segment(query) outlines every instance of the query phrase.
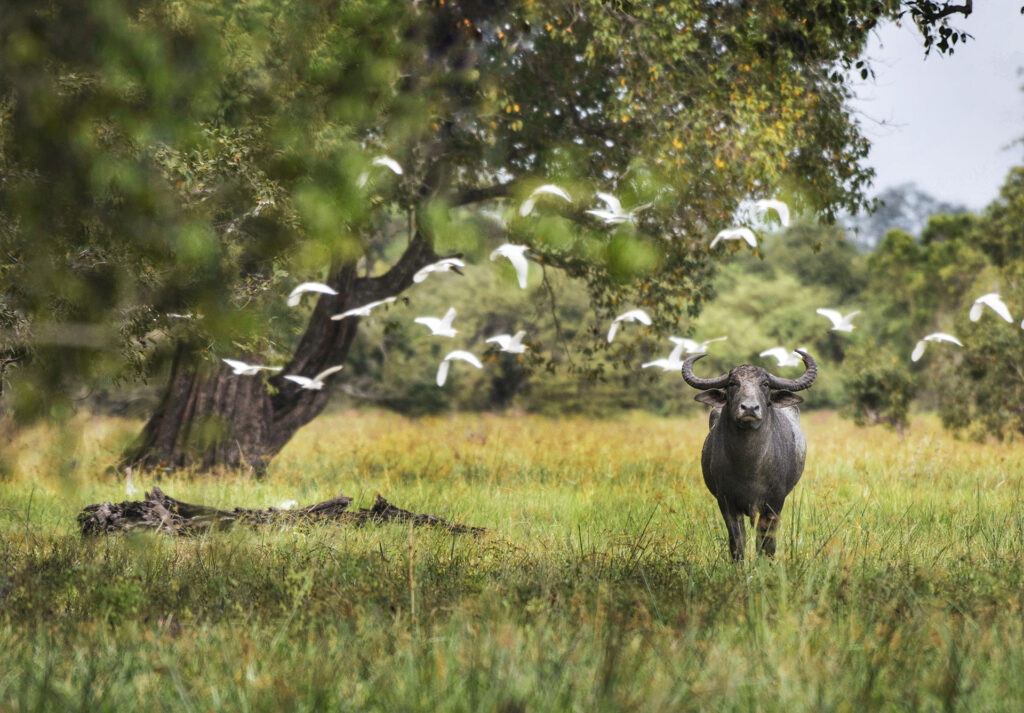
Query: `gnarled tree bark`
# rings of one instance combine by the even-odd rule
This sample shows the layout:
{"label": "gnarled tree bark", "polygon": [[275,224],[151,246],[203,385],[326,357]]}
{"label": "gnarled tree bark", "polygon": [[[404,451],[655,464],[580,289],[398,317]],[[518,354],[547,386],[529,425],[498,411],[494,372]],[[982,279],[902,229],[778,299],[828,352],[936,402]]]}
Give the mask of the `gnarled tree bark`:
{"label": "gnarled tree bark", "polygon": [[[411,285],[413,275],[422,267],[440,259],[425,238],[417,231],[399,260],[384,274],[374,277],[358,277],[354,265],[343,266],[330,277],[329,283],[339,294],[335,296],[324,295],[319,299],[304,333],[284,370],[267,380],[249,376],[237,376],[225,367],[210,373],[187,344],[179,345],[164,396],[134,445],[126,452],[122,465],[135,467],[247,468],[259,475],[300,428],[322,412],[329,400],[331,381],[321,390],[306,390],[283,378],[283,374],[313,375],[330,366],[344,363],[358,329],[359,318],[331,321],[331,315],[400,293]],[[266,384],[270,384],[276,392],[271,394]]]}

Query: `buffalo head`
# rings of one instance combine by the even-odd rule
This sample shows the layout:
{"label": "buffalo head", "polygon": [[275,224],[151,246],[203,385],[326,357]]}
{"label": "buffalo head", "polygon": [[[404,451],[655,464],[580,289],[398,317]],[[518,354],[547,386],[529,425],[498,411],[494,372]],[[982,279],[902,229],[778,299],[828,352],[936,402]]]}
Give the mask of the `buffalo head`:
{"label": "buffalo head", "polygon": [[702,391],[694,399],[722,409],[724,416],[742,430],[755,430],[759,428],[771,407],[779,408],[799,404],[804,400],[794,392],[809,388],[816,378],[817,366],[810,354],[797,349],[805,364],[805,373],[796,379],[783,379],[772,374],[760,367],[749,365],[741,365],[718,377],[707,379],[696,377],[693,372],[693,364],[707,354],[697,354],[686,359],[682,366],[682,375],[687,384]]}

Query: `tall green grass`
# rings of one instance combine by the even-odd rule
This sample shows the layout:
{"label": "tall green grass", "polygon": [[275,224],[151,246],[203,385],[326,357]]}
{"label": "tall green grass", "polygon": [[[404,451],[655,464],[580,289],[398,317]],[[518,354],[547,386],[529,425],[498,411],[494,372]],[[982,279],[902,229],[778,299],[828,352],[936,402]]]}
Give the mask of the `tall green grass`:
{"label": "tall green grass", "polygon": [[0,710],[353,710],[406,711],[837,710],[1013,710],[1024,700],[1024,517],[1021,506],[1024,445],[955,442],[927,419],[915,423],[904,441],[885,431],[856,428],[825,412],[804,415],[810,450],[805,476],[787,503],[775,562],[751,558],[741,567],[729,561],[721,519],[700,478],[699,450],[707,426],[704,417],[664,420],[633,414],[614,421],[483,415],[407,419],[383,413],[351,412],[321,418],[284,450],[264,480],[150,472],[139,479],[181,499],[226,507],[315,502],[343,492],[367,506],[378,491],[397,505],[489,528],[478,538],[397,525],[357,528],[333,525],[238,531],[186,540],[146,534],[82,540],[73,518],[90,502],[124,499],[124,485],[105,469],[136,424],[94,419],[63,433],[39,428],[9,442],[0,490]]}

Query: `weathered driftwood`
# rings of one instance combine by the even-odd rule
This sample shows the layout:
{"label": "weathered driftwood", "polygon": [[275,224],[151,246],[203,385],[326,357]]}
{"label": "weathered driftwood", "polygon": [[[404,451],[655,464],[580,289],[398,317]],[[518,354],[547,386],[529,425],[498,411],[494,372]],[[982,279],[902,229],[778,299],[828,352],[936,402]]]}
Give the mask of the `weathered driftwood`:
{"label": "weathered driftwood", "polygon": [[353,499],[343,495],[307,507],[285,510],[270,508],[261,510],[237,507],[230,511],[179,501],[165,494],[157,486],[140,501],[106,502],[86,506],[77,518],[83,535],[99,535],[137,530],[150,530],[178,535],[193,535],[205,532],[227,529],[237,524],[253,526],[267,524],[296,524],[308,522],[335,521],[359,525],[370,522],[403,521],[417,525],[442,527],[456,533],[481,534],[485,529],[454,523],[434,515],[414,513],[394,506],[378,494],[372,507],[353,511],[346,510]]}

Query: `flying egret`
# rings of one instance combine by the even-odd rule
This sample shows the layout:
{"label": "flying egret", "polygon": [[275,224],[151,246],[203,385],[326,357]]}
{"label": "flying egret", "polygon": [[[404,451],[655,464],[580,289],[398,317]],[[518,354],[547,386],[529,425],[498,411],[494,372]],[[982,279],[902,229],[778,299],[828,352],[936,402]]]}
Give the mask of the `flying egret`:
{"label": "flying egret", "polygon": [[348,317],[358,316],[360,317],[369,316],[371,310],[381,305],[394,302],[398,299],[396,295],[369,303],[360,307],[351,309],[339,314],[334,315],[330,318],[336,321],[344,319]]}
{"label": "flying egret", "polygon": [[531,213],[537,200],[543,195],[554,195],[559,197],[567,202],[572,203],[571,197],[565,190],[558,186],[553,184],[545,184],[534,190],[520,206],[520,215],[525,217]]}
{"label": "flying egret", "polygon": [[822,308],[817,308],[816,313],[825,317],[830,320],[833,326],[831,331],[850,332],[855,328],[851,321],[853,317],[859,314],[859,310],[848,313],[844,316],[837,311],[832,309]]}
{"label": "flying egret", "polygon": [[301,299],[302,294],[309,292],[315,292],[334,296],[339,295],[337,291],[325,284],[317,282],[305,282],[294,288],[287,298],[287,304],[293,307],[298,305]]}
{"label": "flying egret", "polygon": [[709,343],[727,340],[728,336],[710,339],[700,342],[692,339],[670,336],[669,339],[676,345],[668,358],[679,358],[684,353],[688,354],[707,353]]}
{"label": "flying egret", "polygon": [[413,320],[415,323],[419,323],[428,327],[431,331],[431,336],[454,337],[458,331],[452,328],[452,323],[456,315],[456,310],[451,306],[443,318],[429,317],[419,317]]}
{"label": "flying egret", "polygon": [[608,344],[613,341],[619,327],[620,322],[639,322],[648,326],[652,325],[652,320],[644,310],[640,309],[634,309],[626,312],[614,318],[609,330],[607,337]]}
{"label": "flying egret", "polygon": [[778,346],[761,352],[758,356],[765,357],[774,357],[778,362],[778,367],[797,366],[803,365],[803,360],[801,355],[796,351],[791,352],[782,346]]}
{"label": "flying egret", "polygon": [[431,273],[438,272],[453,271],[462,275],[458,268],[465,267],[465,263],[461,260],[457,258],[444,258],[437,262],[423,267],[414,274],[413,279],[414,283],[422,283]]}
{"label": "flying egret", "polygon": [[673,359],[671,353],[668,358],[659,359],[644,363],[640,366],[643,370],[652,367],[660,367],[664,372],[678,371],[682,368],[683,362],[680,358]]}
{"label": "flying egret", "polygon": [[631,211],[624,211],[618,198],[611,194],[599,191],[595,194],[606,204],[607,209],[593,209],[584,211],[602,220],[607,224],[611,225],[634,221],[636,212],[650,206],[650,203],[644,204],[635,208]]}
{"label": "flying egret", "polygon": [[936,332],[923,337],[916,345],[911,354],[911,361],[916,362],[923,356],[927,342],[932,341],[943,341],[955,344],[962,347],[964,345],[955,337],[946,333]]}
{"label": "flying egret", "polygon": [[486,343],[495,343],[500,347],[500,351],[516,354],[524,353],[529,346],[522,344],[522,340],[525,335],[525,331],[519,330],[514,336],[506,334],[497,335],[485,340]]}
{"label": "flying egret", "polygon": [[782,201],[775,199],[761,199],[754,202],[754,209],[759,212],[764,212],[770,210],[774,210],[778,215],[780,222],[783,227],[788,227],[790,223],[790,212],[787,204]]}
{"label": "flying egret", "polygon": [[438,387],[443,386],[446,381],[450,365],[451,360],[456,359],[462,360],[467,362],[481,370],[482,365],[478,358],[473,354],[467,351],[461,350],[454,350],[445,356],[439,365],[436,380]]}
{"label": "flying egret", "polygon": [[300,388],[308,390],[321,390],[324,385],[323,379],[328,376],[341,370],[343,365],[336,365],[326,369],[311,378],[298,375],[285,375],[284,378],[293,382],[299,384]]}
{"label": "flying egret", "polygon": [[976,299],[973,304],[970,310],[969,317],[971,321],[976,322],[980,320],[984,307],[987,306],[997,313],[1001,318],[1008,322],[1013,322],[1013,319],[1006,305],[1002,300],[998,293],[988,293]]}
{"label": "flying egret", "polygon": [[753,231],[745,227],[733,227],[735,228],[724,229],[718,232],[709,246],[712,248],[722,240],[733,240],[742,239],[753,248],[757,248],[757,240]]}
{"label": "flying egret", "polygon": [[528,267],[528,262],[524,253],[529,249],[524,245],[518,245],[509,243],[505,243],[494,250],[490,254],[490,260],[493,261],[500,257],[505,257],[509,259],[516,273],[519,285],[522,289],[526,289],[527,285]]}
{"label": "flying egret", "polygon": [[280,371],[284,367],[276,367],[255,365],[251,365],[242,361],[223,358],[222,361],[226,363],[233,371],[233,375],[257,375],[261,370]]}

